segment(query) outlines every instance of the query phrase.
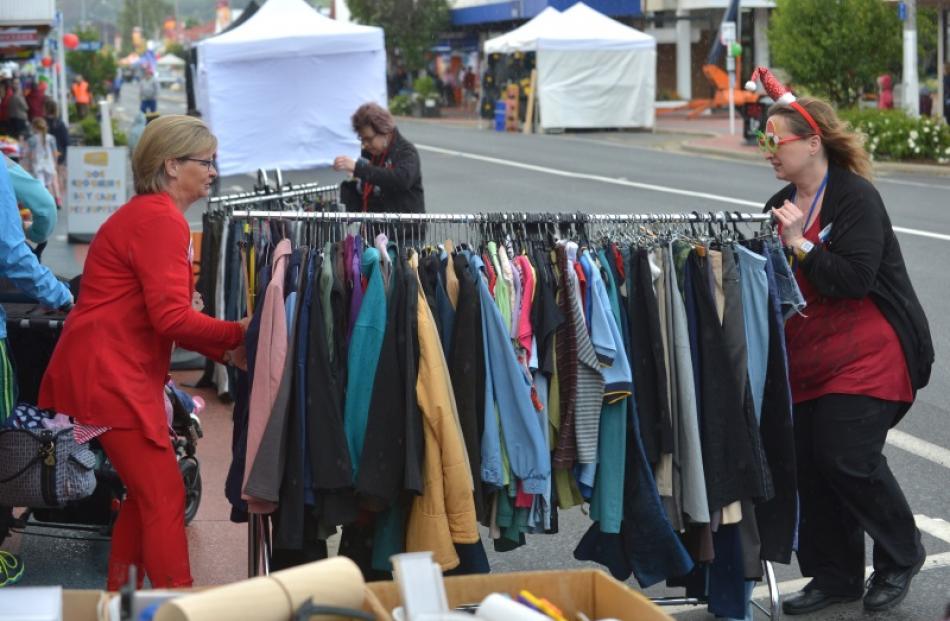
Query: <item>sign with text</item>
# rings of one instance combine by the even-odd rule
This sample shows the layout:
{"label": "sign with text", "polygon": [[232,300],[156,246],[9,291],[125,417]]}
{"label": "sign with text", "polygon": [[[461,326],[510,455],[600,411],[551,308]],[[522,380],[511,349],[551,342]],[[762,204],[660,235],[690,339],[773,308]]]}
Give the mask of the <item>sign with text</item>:
{"label": "sign with text", "polygon": [[110,215],[127,202],[129,194],[128,177],[127,173],[129,158],[127,147],[104,148],[100,147],[69,147],[67,165],[68,169],[66,198],[67,216],[67,230],[69,235],[93,235]]}

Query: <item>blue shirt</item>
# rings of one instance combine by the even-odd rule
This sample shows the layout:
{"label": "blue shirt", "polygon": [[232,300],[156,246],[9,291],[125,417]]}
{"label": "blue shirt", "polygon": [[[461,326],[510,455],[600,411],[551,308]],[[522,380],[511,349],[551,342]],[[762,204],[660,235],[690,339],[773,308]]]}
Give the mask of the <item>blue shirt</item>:
{"label": "blue shirt", "polygon": [[[10,179],[6,166],[0,166],[0,276],[9,279],[16,288],[49,308],[59,308],[72,301],[72,296],[67,286],[56,279],[47,267],[41,265],[27,243],[23,231],[23,227]],[[6,314],[0,305],[0,338],[6,338]]]}
{"label": "blue shirt", "polygon": [[9,159],[6,159],[7,168],[17,201],[29,210],[32,215],[32,225],[26,235],[30,241],[38,244],[46,241],[53,232],[57,223],[57,210],[55,201],[53,197],[42,183],[25,170],[18,164]]}
{"label": "blue shirt", "polygon": [[546,445],[546,440],[531,398],[531,385],[523,367],[519,364],[512,346],[508,328],[497,305],[493,301],[481,271],[485,264],[474,253],[470,259],[470,266],[477,280],[482,318],[483,338],[486,369],[486,409],[482,445],[482,475],[485,482],[500,486],[504,483],[501,455],[501,445],[495,420],[496,404],[511,470],[522,483],[524,492],[530,494],[542,494],[546,492],[551,471],[550,457]]}

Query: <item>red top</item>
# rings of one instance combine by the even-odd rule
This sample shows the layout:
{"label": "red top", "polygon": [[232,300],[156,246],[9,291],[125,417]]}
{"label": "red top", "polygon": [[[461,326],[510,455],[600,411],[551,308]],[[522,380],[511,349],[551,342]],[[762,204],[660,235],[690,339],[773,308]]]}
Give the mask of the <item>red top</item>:
{"label": "red top", "polygon": [[123,429],[142,429],[147,437],[159,444],[168,442],[167,422],[164,410],[163,387],[169,368],[173,343],[220,361],[225,351],[238,347],[244,337],[239,323],[215,320],[192,309],[193,279],[189,225],[166,193],[137,195],[106,220],[91,243],[85,264],[78,304],[70,313],[41,385],[38,405],[73,416],[79,423]]}
{"label": "red top", "polygon": [[[803,316],[794,314],[785,325],[789,362],[790,383],[794,402],[799,403],[830,394],[844,394],[863,395],[890,401],[913,402],[913,394],[903,350],[895,331],[869,295],[859,299],[823,297],[809,281],[800,268],[795,270],[796,279],[807,303]],[[820,219],[816,219],[804,237],[817,245]]]}

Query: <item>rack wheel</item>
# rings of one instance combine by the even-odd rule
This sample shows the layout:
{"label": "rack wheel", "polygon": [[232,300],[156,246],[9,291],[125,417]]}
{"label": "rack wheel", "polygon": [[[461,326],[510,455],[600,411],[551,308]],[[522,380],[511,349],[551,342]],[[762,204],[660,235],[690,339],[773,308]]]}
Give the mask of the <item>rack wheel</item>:
{"label": "rack wheel", "polygon": [[196,458],[192,457],[184,457],[179,462],[179,468],[183,479],[185,490],[185,524],[187,525],[193,520],[197,513],[200,505],[202,492],[202,484],[199,464]]}

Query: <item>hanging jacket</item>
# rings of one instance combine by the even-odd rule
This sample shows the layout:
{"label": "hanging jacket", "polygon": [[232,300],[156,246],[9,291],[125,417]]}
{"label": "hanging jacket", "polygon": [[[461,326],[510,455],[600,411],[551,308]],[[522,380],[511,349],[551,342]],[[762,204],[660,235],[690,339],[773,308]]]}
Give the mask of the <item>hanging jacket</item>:
{"label": "hanging jacket", "polygon": [[[799,265],[808,279],[822,295],[835,298],[861,298],[869,295],[894,329],[901,343],[914,392],[928,385],[934,357],[934,350],[928,321],[910,280],[899,244],[880,195],[875,187],[866,179],[834,164],[829,164],[827,185],[819,217],[822,231],[832,225],[826,243],[816,245]],[[765,211],[780,206],[793,195],[794,185],[789,184],[767,201]],[[910,402],[901,409],[893,424],[897,423],[910,407]]]}
{"label": "hanging jacket", "polygon": [[479,541],[473,494],[473,485],[459,423],[450,378],[433,318],[420,287],[418,295],[418,321],[420,356],[416,389],[419,408],[424,420],[425,444],[425,492],[414,498],[406,530],[406,552],[431,551],[435,562],[445,571],[455,568],[460,562],[454,544],[471,544]]}

